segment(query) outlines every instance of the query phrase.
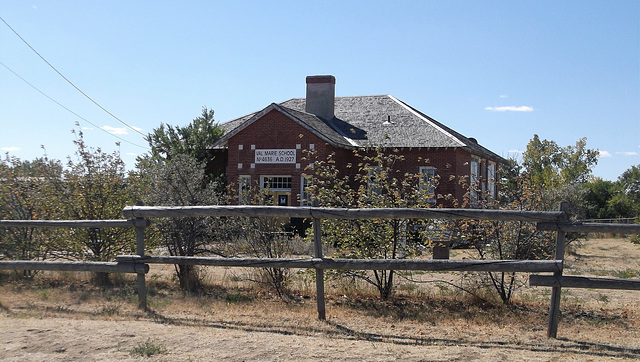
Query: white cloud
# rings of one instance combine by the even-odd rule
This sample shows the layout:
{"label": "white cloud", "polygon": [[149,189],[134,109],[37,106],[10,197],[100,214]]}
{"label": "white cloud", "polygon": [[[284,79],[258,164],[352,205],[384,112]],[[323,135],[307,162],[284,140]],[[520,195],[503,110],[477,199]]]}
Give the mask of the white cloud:
{"label": "white cloud", "polygon": [[124,135],[128,134],[126,128],[120,128],[108,126],[103,126],[102,129],[112,134],[119,135]]}
{"label": "white cloud", "polygon": [[508,95],[500,95],[499,98],[508,98]]}
{"label": "white cloud", "polygon": [[637,156],[638,154],[638,152],[632,151],[628,152],[614,152],[617,154],[627,156]]}
{"label": "white cloud", "polygon": [[2,151],[11,152],[19,151],[20,149],[20,147],[15,147],[9,146],[11,147],[2,147],[0,148]]}
{"label": "white cloud", "polygon": [[508,150],[507,152],[511,154],[512,153],[518,154],[522,154],[524,152],[521,150],[517,150],[513,149],[515,150]]}
{"label": "white cloud", "polygon": [[85,127],[87,126],[83,127],[82,126],[82,130],[92,130],[95,128],[89,127]]}
{"label": "white cloud", "polygon": [[138,156],[136,155],[138,154],[134,153],[128,152],[130,153],[126,153],[126,155],[131,156]]}
{"label": "white cloud", "polygon": [[498,107],[485,107],[485,110],[499,112],[513,111],[514,112],[531,112],[534,110],[533,107],[525,106],[502,106]]}
{"label": "white cloud", "polygon": [[131,126],[132,130],[133,128],[134,130],[139,132],[142,131],[142,128],[133,126]]}
{"label": "white cloud", "polygon": [[599,150],[599,157],[604,158],[608,158],[613,157],[611,153],[607,151]]}

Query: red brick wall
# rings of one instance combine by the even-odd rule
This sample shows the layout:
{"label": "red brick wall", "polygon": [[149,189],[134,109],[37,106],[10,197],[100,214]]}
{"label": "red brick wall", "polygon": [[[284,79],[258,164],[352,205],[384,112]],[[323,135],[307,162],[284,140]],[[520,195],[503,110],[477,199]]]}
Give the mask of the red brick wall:
{"label": "red brick wall", "polygon": [[[300,178],[309,162],[303,159],[307,156],[305,150],[309,150],[312,144],[322,157],[327,157],[327,147],[324,141],[280,112],[272,110],[243,130],[229,139],[228,144],[228,163],[227,182],[234,187],[233,192],[237,193],[237,182],[240,175],[251,175],[252,185],[258,185],[261,175],[288,176],[292,176],[292,188],[289,201],[290,205],[299,205],[298,196],[300,192]],[[296,149],[296,163],[290,164],[265,164],[255,163],[255,149]],[[254,168],[250,167],[254,163]],[[242,167],[237,166],[241,163]]]}
{"label": "red brick wall", "polygon": [[[300,179],[310,161],[304,159],[307,155],[305,150],[309,150],[312,144],[317,154],[318,159],[323,160],[331,153],[335,153],[334,158],[338,167],[344,167],[345,172],[353,173],[357,166],[347,171],[346,166],[349,162],[358,165],[351,150],[331,147],[323,140],[276,110],[272,110],[228,140],[228,183],[234,187],[233,191],[237,196],[237,183],[239,175],[251,175],[252,185],[257,185],[261,175],[292,176],[292,188],[289,201],[290,205],[299,205]],[[459,148],[435,149],[404,148],[399,151],[406,158],[395,166],[403,173],[419,173],[419,166],[433,166],[440,177],[440,182],[435,194],[450,195],[461,201],[466,191],[459,185],[460,177],[469,175],[470,169],[471,154]],[[296,149],[296,164],[255,164],[255,149]],[[444,202],[442,206],[453,206],[448,202]],[[481,166],[486,168],[487,163],[482,161]],[[242,167],[237,167],[240,162]]]}

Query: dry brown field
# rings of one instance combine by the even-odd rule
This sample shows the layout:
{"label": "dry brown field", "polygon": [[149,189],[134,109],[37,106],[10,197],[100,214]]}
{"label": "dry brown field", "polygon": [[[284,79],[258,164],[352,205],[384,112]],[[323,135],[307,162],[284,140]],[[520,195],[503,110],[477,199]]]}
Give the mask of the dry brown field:
{"label": "dry brown field", "polygon": [[[636,291],[563,289],[558,339],[546,339],[546,333],[550,288],[526,286],[526,275],[522,275],[523,287],[519,289],[512,305],[490,304],[457,289],[469,281],[459,273],[414,273],[411,278],[421,280],[417,285],[399,277],[398,291],[391,301],[381,302],[370,289],[358,284],[357,292],[352,286],[327,282],[327,321],[318,321],[314,296],[314,282],[303,273],[295,278],[293,298],[285,302],[265,290],[244,281],[247,270],[224,268],[206,268],[207,289],[201,296],[186,296],[177,290],[171,267],[152,265],[148,275],[150,312],[138,311],[134,277],[118,277],[114,287],[103,289],[93,286],[84,273],[47,273],[28,281],[16,279],[9,273],[0,274],[0,361],[108,361],[112,360],[187,361],[317,361],[599,361],[640,359],[640,294]],[[640,246],[619,238],[586,240],[567,259],[564,274],[640,278]],[[466,251],[455,250],[451,257],[464,259]]]}

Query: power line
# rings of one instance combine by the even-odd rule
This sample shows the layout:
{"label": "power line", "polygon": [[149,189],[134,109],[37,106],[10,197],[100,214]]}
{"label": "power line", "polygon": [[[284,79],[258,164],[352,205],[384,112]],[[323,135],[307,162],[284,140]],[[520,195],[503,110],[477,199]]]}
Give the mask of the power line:
{"label": "power line", "polygon": [[148,150],[148,147],[138,145],[107,131],[81,116],[62,104],[51,97],[36,87],[18,74],[2,62],[0,60],[0,64],[24,82],[44,96],[50,100],[66,110],[77,117],[93,126],[102,131],[128,144]]}
{"label": "power line", "polygon": [[141,132],[123,121],[103,107],[84,92],[72,82],[67,78],[50,63],[39,53],[16,31],[0,16],[0,20],[17,36],[36,54],[59,75],[68,83],[84,96],[101,109],[119,122],[127,127],[143,136],[147,136]]}

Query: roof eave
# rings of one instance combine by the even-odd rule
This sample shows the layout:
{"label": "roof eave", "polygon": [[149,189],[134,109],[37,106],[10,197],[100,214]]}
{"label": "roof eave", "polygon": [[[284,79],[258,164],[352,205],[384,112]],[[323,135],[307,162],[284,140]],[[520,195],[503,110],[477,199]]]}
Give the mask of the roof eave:
{"label": "roof eave", "polygon": [[275,103],[271,103],[271,104],[255,114],[237,127],[227,133],[212,145],[211,148],[219,148],[227,146],[228,140],[246,128],[254,122],[273,110],[276,110],[298,124],[324,141],[334,147],[343,148],[355,148],[356,146],[349,147],[348,145],[342,145],[335,142],[330,139],[323,134],[288,112],[281,106]]}

